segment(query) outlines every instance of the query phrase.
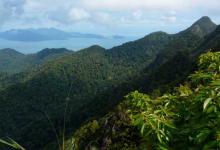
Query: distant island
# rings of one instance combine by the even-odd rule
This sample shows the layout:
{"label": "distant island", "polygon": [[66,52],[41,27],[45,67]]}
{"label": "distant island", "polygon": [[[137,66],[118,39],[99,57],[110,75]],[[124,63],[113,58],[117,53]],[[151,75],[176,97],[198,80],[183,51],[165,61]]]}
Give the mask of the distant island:
{"label": "distant island", "polygon": [[116,39],[121,39],[126,37],[119,35],[107,36],[96,34],[87,33],[73,32],[67,32],[59,29],[53,28],[43,28],[35,29],[31,28],[29,29],[13,29],[2,32],[0,32],[0,39],[8,40],[13,41],[32,42],[44,41],[57,40],[65,40],[73,38],[83,38],[90,39],[88,38],[99,39],[109,39],[107,38]]}

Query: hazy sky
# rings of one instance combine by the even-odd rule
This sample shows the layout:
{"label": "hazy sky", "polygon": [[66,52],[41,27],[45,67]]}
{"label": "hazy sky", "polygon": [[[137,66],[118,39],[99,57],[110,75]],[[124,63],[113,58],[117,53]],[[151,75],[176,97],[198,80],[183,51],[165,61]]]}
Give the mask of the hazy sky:
{"label": "hazy sky", "polygon": [[0,30],[4,30],[14,28],[30,28],[53,27],[71,31],[105,34],[139,35],[144,35],[150,32],[161,30],[165,31],[169,33],[174,33],[187,27],[202,16],[209,16],[212,20],[218,24],[220,24],[220,0],[0,0]]}

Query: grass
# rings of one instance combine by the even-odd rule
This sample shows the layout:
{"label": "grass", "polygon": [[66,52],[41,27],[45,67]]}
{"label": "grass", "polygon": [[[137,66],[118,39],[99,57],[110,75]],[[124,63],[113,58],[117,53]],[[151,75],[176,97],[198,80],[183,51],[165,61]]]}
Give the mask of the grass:
{"label": "grass", "polygon": [[17,142],[10,138],[7,139],[9,140],[6,140],[0,139],[0,143],[1,143],[15,149],[22,150],[26,150],[26,149],[17,143]]}

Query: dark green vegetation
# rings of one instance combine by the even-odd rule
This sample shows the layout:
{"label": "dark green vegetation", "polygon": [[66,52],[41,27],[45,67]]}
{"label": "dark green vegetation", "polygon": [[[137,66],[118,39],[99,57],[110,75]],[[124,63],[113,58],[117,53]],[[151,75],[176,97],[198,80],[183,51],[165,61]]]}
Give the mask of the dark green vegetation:
{"label": "dark green vegetation", "polygon": [[26,67],[27,67],[27,65],[23,60],[25,56],[25,55],[18,52],[12,49],[2,49],[4,50],[0,50],[0,68],[1,72],[16,72],[21,70]]}
{"label": "dark green vegetation", "polygon": [[198,70],[189,76],[190,81],[185,83],[177,88],[171,93],[164,94],[163,96],[154,98],[148,95],[140,93],[136,91],[125,96],[125,100],[117,107],[115,111],[98,120],[91,121],[79,129],[74,135],[72,148],[73,146],[75,150],[88,149],[128,149],[132,150],[145,149],[160,149],[164,150],[177,149],[205,150],[218,149],[220,148],[220,72],[220,52],[213,53],[209,52],[200,56]]}
{"label": "dark green vegetation", "polygon": [[21,72],[29,69],[35,66],[43,63],[46,61],[56,57],[61,56],[68,53],[70,53],[72,52],[66,49],[62,48],[60,49],[45,49],[35,54],[25,55],[16,51],[12,49],[4,49],[0,50],[0,73],[7,73],[12,74]]}
{"label": "dark green vegetation", "polygon": [[[40,149],[51,142],[54,146],[55,137],[54,130],[51,124],[53,124],[58,133],[59,139],[63,131],[64,117],[66,121],[66,134],[68,138],[83,122],[91,118],[105,115],[111,109],[120,102],[124,95],[137,89],[142,92],[153,92],[155,97],[172,89],[172,87],[185,80],[190,73],[196,69],[195,61],[199,53],[203,53],[208,48],[204,46],[210,43],[216,44],[216,47],[209,47],[214,48],[218,47],[220,32],[214,23],[207,17],[203,17],[189,28],[177,34],[172,35],[162,32],[153,33],[141,39],[121,45],[108,50],[98,46],[93,46],[80,51],[57,57],[52,57],[53,59],[43,52],[26,58],[31,59],[31,66],[38,64],[42,64],[28,71],[17,74],[5,80],[6,76],[2,75],[2,89],[0,92],[0,107],[1,111],[0,119],[2,123],[0,125],[0,135],[3,137],[10,137],[25,147],[32,150],[36,149]],[[142,139],[137,133],[125,138],[135,139]],[[125,124],[122,128],[127,128],[128,132],[137,130]],[[125,136],[119,134],[117,139],[121,139]],[[48,149],[55,149],[49,144]],[[132,144],[136,147],[136,141]],[[120,116],[114,116],[121,119]],[[114,117],[109,120],[115,120]]]}

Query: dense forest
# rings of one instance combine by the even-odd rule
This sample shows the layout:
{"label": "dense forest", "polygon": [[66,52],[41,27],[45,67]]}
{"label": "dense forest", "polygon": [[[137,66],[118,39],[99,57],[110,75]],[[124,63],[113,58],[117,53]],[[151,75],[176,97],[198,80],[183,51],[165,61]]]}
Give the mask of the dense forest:
{"label": "dense forest", "polygon": [[[111,49],[105,49],[97,45],[75,52],[64,49],[45,49],[35,54],[25,55],[10,49],[0,50],[0,64],[0,121],[0,139],[9,137],[28,149],[34,150],[45,149],[61,149],[63,145],[71,149],[91,149],[95,148],[112,149],[137,149],[146,144],[149,149],[163,148],[168,149],[173,148],[177,149],[180,143],[189,144],[189,148],[201,149],[206,141],[217,143],[214,137],[217,133],[208,133],[198,144],[194,137],[207,128],[211,128],[215,126],[203,126],[191,133],[193,127],[199,124],[204,125],[203,121],[192,124],[187,123],[204,115],[198,106],[204,102],[202,100],[197,102],[197,92],[204,92],[205,89],[212,91],[211,83],[217,81],[218,73],[215,68],[218,67],[219,53],[209,53],[201,56],[198,66],[197,61],[200,55],[209,51],[218,51],[220,46],[220,28],[207,17],[202,17],[189,28],[176,34],[169,34],[162,32],[152,33],[139,40],[129,42]],[[129,93],[136,90],[140,91],[129,94],[122,103],[123,97]],[[188,130],[180,134],[176,129]],[[145,117],[152,117],[152,122],[148,121]],[[181,82],[182,86],[173,90]],[[5,145],[0,145],[3,149],[7,149]],[[181,141],[183,137],[190,140]],[[204,118],[209,120],[209,115]],[[212,146],[217,147],[218,143]],[[191,110],[193,114],[188,114]],[[195,74],[191,73],[197,70]]]}
{"label": "dense forest", "polygon": [[69,142],[69,146],[77,150],[86,149],[127,149],[131,150],[146,149],[164,149],[162,150],[179,149],[183,150],[187,149],[196,150],[220,149],[219,133],[220,131],[219,118],[219,99],[220,93],[219,89],[220,83],[219,75],[220,52],[213,53],[209,52],[200,56],[198,62],[198,69],[188,77],[189,81],[182,84],[178,87],[174,88],[171,93],[166,93],[161,96],[144,94],[137,91],[135,91],[127,95],[122,102],[114,110],[98,120],[92,120],[90,121],[75,132],[72,140],[73,144]]}
{"label": "dense forest", "polygon": [[9,49],[2,49],[0,52],[0,72],[11,74],[19,73],[30,69],[33,67],[35,67],[49,60],[54,58],[59,57],[68,53],[73,52],[71,51],[63,48],[59,49],[44,49],[41,51],[35,54],[30,54],[26,55],[16,51],[16,50],[11,49],[7,48]]}

